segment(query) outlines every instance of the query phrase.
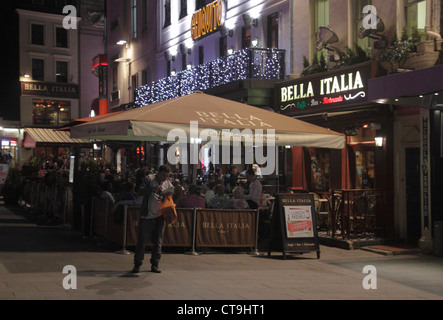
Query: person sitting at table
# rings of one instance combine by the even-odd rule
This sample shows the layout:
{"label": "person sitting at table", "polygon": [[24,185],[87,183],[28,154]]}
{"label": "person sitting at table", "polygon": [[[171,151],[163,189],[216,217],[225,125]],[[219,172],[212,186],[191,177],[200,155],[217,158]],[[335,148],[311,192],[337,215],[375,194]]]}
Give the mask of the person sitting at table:
{"label": "person sitting at table", "polygon": [[208,189],[204,194],[204,196],[205,202],[207,207],[210,207],[212,199],[215,197],[215,192],[216,182],[209,184]]}
{"label": "person sitting at table", "polygon": [[259,206],[260,200],[262,193],[262,185],[255,175],[255,173],[252,169],[248,169],[246,172],[246,177],[248,185],[248,189],[249,193],[245,196],[245,198],[248,203],[250,208],[253,209],[257,209]]}
{"label": "person sitting at table", "polygon": [[188,195],[185,196],[181,198],[177,206],[179,208],[205,208],[205,202],[204,198],[200,196],[200,191],[197,185],[190,185],[188,191]]}
{"label": "person sitting at table", "polygon": [[250,208],[248,203],[244,198],[244,190],[242,187],[238,187],[234,192],[234,197],[224,204],[223,209],[246,209]]}
{"label": "person sitting at table", "polygon": [[216,209],[222,209],[225,203],[230,200],[230,199],[229,195],[225,194],[223,185],[218,184],[215,188],[215,197],[211,200],[211,204],[210,207]]}
{"label": "person sitting at table", "polygon": [[101,199],[106,200],[112,203],[113,204],[115,203],[115,199],[112,193],[112,191],[113,187],[111,182],[109,181],[105,181],[102,187],[102,191],[103,190],[100,196]]}
{"label": "person sitting at table", "polygon": [[231,165],[230,168],[229,174],[225,176],[225,180],[226,188],[228,191],[229,192],[233,192],[234,189],[238,186],[237,182],[238,182],[239,175],[237,167],[235,165]]}

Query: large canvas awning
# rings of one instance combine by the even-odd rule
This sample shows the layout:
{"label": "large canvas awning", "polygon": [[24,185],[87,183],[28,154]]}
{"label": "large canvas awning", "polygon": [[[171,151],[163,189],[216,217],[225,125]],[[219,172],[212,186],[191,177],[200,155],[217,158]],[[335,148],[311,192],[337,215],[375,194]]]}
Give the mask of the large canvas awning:
{"label": "large canvas awning", "polygon": [[189,142],[196,131],[195,127],[191,128],[191,124],[197,124],[199,136],[205,129],[211,129],[211,135],[220,138],[225,137],[226,132],[252,132],[255,138],[257,134],[268,136],[273,129],[275,133],[275,144],[279,146],[286,145],[340,149],[345,147],[345,136],[331,130],[256,107],[198,92],[196,93],[134,109],[76,126],[71,129],[71,137],[110,140],[145,141],[169,141],[168,136],[172,131],[176,132],[181,131],[186,133]]}
{"label": "large canvas awning", "polygon": [[91,141],[87,139],[81,139],[71,138],[68,131],[57,131],[51,128],[25,128],[24,148],[34,148],[37,146],[71,146],[75,145],[79,146],[90,147],[91,145]]}

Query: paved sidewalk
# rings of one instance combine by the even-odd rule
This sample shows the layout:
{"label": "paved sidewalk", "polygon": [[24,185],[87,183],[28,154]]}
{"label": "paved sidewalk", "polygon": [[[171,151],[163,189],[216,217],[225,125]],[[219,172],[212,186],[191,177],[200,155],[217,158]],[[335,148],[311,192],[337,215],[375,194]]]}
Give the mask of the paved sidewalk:
{"label": "paved sidewalk", "polygon": [[[347,250],[321,245],[321,259],[316,259],[316,253],[288,257],[283,261],[281,253],[276,252],[270,257],[264,254],[255,256],[242,252],[215,250],[197,256],[187,255],[176,250],[166,249],[160,265],[162,274],[147,273],[148,265],[142,266],[142,272],[136,275],[130,273],[133,256],[113,253],[115,249],[96,240],[85,239],[77,232],[56,226],[40,225],[24,217],[22,208],[10,208],[0,205],[0,299],[27,299],[31,300],[50,299],[63,300],[80,299],[103,300],[269,300],[327,299],[368,300],[388,299],[413,300],[443,299],[443,259],[419,254],[388,256],[362,250]],[[366,265],[374,265],[377,272],[377,289],[365,290],[362,283],[366,275],[361,272]],[[63,268],[68,265],[75,266],[77,273],[77,289],[66,290],[63,286],[64,278],[69,274],[63,274]]]}

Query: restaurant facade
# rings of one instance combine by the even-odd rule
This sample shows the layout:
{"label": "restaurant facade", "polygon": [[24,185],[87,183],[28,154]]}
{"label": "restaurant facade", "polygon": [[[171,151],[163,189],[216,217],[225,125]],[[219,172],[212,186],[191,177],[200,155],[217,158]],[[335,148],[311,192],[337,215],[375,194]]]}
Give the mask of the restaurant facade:
{"label": "restaurant facade", "polygon": [[[307,190],[325,197],[337,193],[343,201],[341,209],[348,223],[344,237],[351,236],[357,227],[357,199],[352,195],[357,195],[359,202],[366,195],[375,195],[373,218],[360,235],[378,235],[388,239],[401,239],[428,252],[433,251],[434,228],[441,220],[441,202],[437,196],[441,191],[441,113],[440,109],[441,83],[441,32],[440,27],[441,1],[401,1],[397,2],[359,1],[347,4],[330,1],[312,1],[310,8],[320,25],[313,41],[305,39],[297,43],[304,48],[310,66],[298,67],[300,72],[309,70],[322,53],[326,61],[323,72],[310,75],[295,75],[293,79],[275,85],[275,111],[302,120],[317,124],[345,134],[347,138],[346,148],[341,151],[294,147],[286,150],[286,183],[293,186],[293,190]],[[391,48],[396,35],[409,32],[408,40],[414,30],[419,34],[416,52],[409,55],[401,65],[392,67],[392,61],[384,62],[382,58],[384,52]],[[361,12],[365,5],[373,5],[383,23],[383,27],[368,33],[362,25],[365,17]],[[366,62],[348,66],[338,54],[349,48],[356,50],[357,45],[366,52]],[[335,231],[340,231],[342,221],[338,221]],[[368,199],[370,209],[372,201]]]}

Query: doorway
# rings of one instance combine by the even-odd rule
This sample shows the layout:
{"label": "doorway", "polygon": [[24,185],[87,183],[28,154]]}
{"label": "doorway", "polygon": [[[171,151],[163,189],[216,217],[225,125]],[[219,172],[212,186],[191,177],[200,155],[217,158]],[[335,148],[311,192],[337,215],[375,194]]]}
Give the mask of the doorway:
{"label": "doorway", "polygon": [[406,237],[409,244],[417,245],[421,234],[421,192],[420,185],[421,187],[420,178],[420,148],[405,148],[406,172],[406,223],[407,233]]}

